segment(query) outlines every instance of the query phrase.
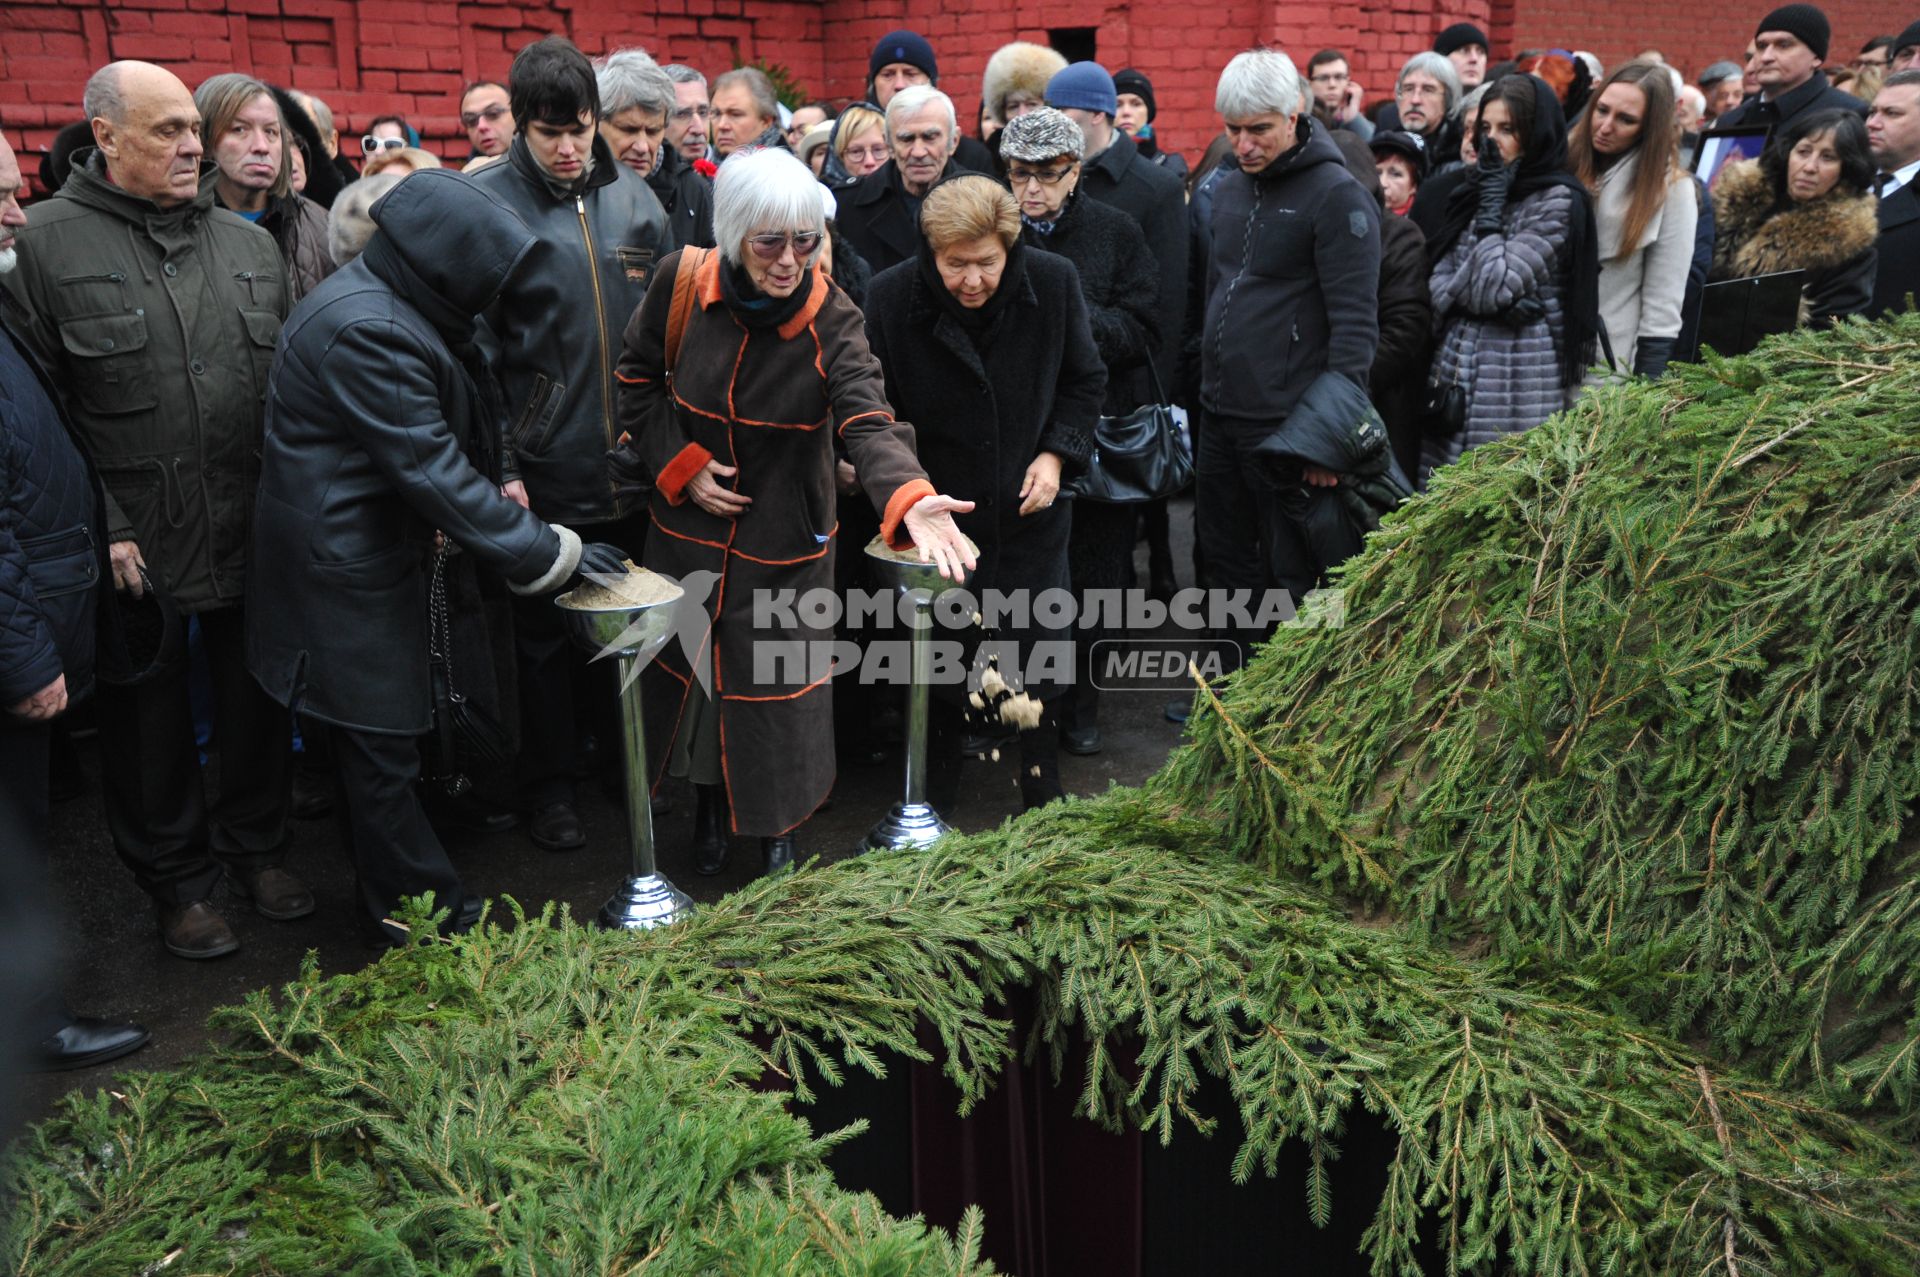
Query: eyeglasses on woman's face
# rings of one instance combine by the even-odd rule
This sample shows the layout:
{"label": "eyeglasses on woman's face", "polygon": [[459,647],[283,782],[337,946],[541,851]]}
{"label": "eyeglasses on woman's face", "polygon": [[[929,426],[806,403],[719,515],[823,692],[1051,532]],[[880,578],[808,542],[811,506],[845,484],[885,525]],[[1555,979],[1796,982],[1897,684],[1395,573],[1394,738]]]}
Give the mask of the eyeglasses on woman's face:
{"label": "eyeglasses on woman's face", "polygon": [[790,242],[798,257],[804,259],[811,256],[819,247],[823,237],[821,232],[815,231],[785,233],[767,233],[750,236],[745,241],[756,257],[763,261],[772,262],[780,260]]}
{"label": "eyeglasses on woman's face", "polygon": [[406,139],[398,137],[380,137],[369,134],[364,136],[361,141],[363,152],[368,155],[374,155],[384,151],[403,149],[407,144]]}
{"label": "eyeglasses on woman's face", "polygon": [[1070,162],[1063,167],[1042,169],[1025,167],[1017,164],[1009,167],[1008,174],[1010,185],[1016,192],[1029,184],[1037,184],[1049,187],[1055,186],[1065,179],[1073,171],[1075,164]]}

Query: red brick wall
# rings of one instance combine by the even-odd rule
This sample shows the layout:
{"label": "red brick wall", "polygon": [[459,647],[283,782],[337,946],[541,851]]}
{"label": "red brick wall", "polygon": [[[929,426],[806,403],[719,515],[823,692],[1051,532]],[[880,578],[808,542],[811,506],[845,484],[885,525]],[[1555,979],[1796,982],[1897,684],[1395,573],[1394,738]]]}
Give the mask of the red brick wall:
{"label": "red brick wall", "polygon": [[[1593,51],[1609,68],[1648,49],[1657,49],[1690,80],[1709,63],[1723,59],[1741,60],[1757,21],[1776,5],[1777,0],[1756,0],[1738,7],[1695,6],[1664,0],[1610,0],[1600,5],[1590,0],[1516,0],[1514,17],[1507,31],[1510,49],[1565,46]],[[1869,38],[1879,35],[1897,35],[1920,11],[1910,0],[1817,0],[1833,26],[1828,65],[1845,64]]]}
{"label": "red brick wall", "polygon": [[[1339,6],[1270,0],[1095,5],[1079,0],[743,0],[518,0],[112,0],[98,7],[67,0],[6,0],[0,7],[0,118],[30,177],[55,130],[78,117],[82,86],[90,71],[113,58],[140,58],[168,64],[191,86],[219,71],[238,69],[318,94],[331,105],[344,138],[353,138],[379,113],[403,113],[436,150],[463,157],[455,96],[464,81],[504,77],[515,48],[550,31],[568,35],[591,55],[628,43],[715,74],[742,59],[784,63],[813,95],[849,100],[863,92],[867,52],[881,33],[905,25],[928,35],[941,55],[942,86],[954,96],[968,130],[977,117],[979,76],[993,50],[1012,39],[1046,40],[1048,29],[1096,25],[1097,56],[1110,68],[1137,66],[1155,80],[1162,143],[1196,156],[1218,127],[1210,106],[1217,71],[1237,50],[1265,41],[1287,50],[1302,65],[1319,47],[1342,47],[1372,99],[1387,95],[1399,64],[1452,20],[1477,20],[1505,47],[1571,45],[1592,50],[1610,64],[1652,46],[1690,74],[1715,58],[1738,55],[1750,33],[1748,20],[1661,0],[1459,0],[1442,9],[1424,0],[1370,0]],[[1842,61],[1870,35],[1902,29],[1911,0],[1826,0],[1836,31],[1832,57]]]}

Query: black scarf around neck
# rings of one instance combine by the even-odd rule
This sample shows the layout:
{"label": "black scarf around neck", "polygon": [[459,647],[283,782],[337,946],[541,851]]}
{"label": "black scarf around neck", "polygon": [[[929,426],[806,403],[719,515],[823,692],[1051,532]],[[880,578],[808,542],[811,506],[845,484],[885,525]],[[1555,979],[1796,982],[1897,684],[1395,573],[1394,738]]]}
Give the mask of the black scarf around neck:
{"label": "black scarf around neck", "polygon": [[[1573,198],[1566,243],[1568,276],[1565,292],[1565,345],[1561,351],[1560,369],[1563,386],[1577,385],[1594,359],[1599,323],[1599,257],[1592,197],[1570,170],[1565,117],[1553,89],[1537,76],[1528,76],[1534,96],[1533,124],[1508,195],[1509,209],[1530,196],[1557,186],[1566,188]],[[1472,224],[1479,202],[1478,168],[1469,164],[1465,179],[1451,192],[1440,231],[1431,243],[1431,260],[1439,262]]]}
{"label": "black scarf around neck", "polygon": [[794,291],[785,298],[770,297],[753,284],[743,263],[722,262],[720,273],[722,301],[736,318],[748,327],[760,329],[777,328],[795,316],[806,303],[812,292],[813,274],[811,269],[804,270]]}

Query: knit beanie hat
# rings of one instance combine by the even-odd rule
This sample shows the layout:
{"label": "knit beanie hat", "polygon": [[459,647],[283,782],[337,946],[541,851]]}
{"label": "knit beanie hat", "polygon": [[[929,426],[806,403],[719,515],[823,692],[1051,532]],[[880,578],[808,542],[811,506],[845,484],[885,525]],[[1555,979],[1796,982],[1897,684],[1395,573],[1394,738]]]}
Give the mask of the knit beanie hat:
{"label": "knit beanie hat", "polygon": [[1830,24],[1825,14],[1813,4],[1796,3],[1779,7],[1762,19],[1756,30],[1756,40],[1761,32],[1787,32],[1809,47],[1820,60],[1827,58],[1830,40]]}
{"label": "knit beanie hat", "polygon": [[1077,160],[1084,155],[1084,135],[1079,125],[1060,111],[1049,107],[1042,107],[1018,116],[1004,127],[999,139],[1000,153],[1004,159],[1034,163],[1049,160],[1065,155]]}
{"label": "knit beanie hat", "polygon": [[1104,68],[1094,61],[1075,62],[1054,75],[1047,85],[1046,102],[1057,109],[1074,108],[1112,115],[1117,114],[1117,95],[1113,78]]}
{"label": "knit beanie hat", "polygon": [[1731,78],[1737,79],[1743,75],[1743,69],[1739,64],[1729,60],[1721,60],[1708,65],[1700,74],[1697,81],[1699,87],[1703,90],[1710,90],[1715,86]]}
{"label": "knit beanie hat", "polygon": [[1911,24],[1896,37],[1890,53],[1890,57],[1897,57],[1899,53],[1910,47],[1920,45],[1920,20]]}
{"label": "knit beanie hat", "polygon": [[1490,51],[1491,45],[1485,33],[1475,25],[1467,22],[1461,22],[1452,25],[1442,31],[1434,40],[1433,51],[1444,56],[1467,46],[1477,44],[1484,50]]}
{"label": "knit beanie hat", "polygon": [[1149,124],[1155,118],[1157,110],[1153,87],[1148,77],[1138,69],[1126,68],[1117,73],[1113,78],[1116,94],[1130,94],[1141,98],[1145,105]]}
{"label": "knit beanie hat", "polygon": [[926,73],[930,81],[938,82],[937,59],[930,43],[921,35],[910,30],[901,29],[887,33],[876,44],[869,58],[869,81],[884,67],[896,63],[904,63],[915,67]]}

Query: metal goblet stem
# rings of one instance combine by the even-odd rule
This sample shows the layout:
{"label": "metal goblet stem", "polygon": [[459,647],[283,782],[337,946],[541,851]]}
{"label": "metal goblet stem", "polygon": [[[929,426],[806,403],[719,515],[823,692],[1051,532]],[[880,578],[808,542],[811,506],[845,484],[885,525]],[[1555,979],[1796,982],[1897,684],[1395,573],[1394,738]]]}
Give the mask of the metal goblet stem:
{"label": "metal goblet stem", "polygon": [[954,585],[940,576],[936,565],[902,561],[870,545],[867,551],[879,576],[912,601],[914,616],[910,650],[910,686],[908,692],[904,797],[869,832],[861,849],[874,850],[926,847],[953,830],[926,800],[927,744],[932,665],[931,612],[935,595]]}
{"label": "metal goblet stem", "polygon": [[578,591],[561,595],[555,602],[567,611],[577,638],[599,656],[615,655],[621,684],[622,739],[631,859],[629,875],[602,907],[597,918],[605,929],[637,930],[669,924],[693,912],[694,902],[661,874],[657,867],[639,673],[671,636],[673,611],[681,592],[676,588],[672,597],[641,607],[596,608],[582,604]]}

